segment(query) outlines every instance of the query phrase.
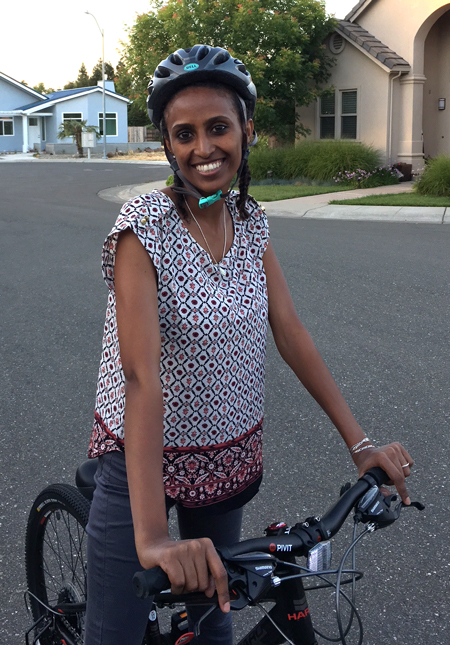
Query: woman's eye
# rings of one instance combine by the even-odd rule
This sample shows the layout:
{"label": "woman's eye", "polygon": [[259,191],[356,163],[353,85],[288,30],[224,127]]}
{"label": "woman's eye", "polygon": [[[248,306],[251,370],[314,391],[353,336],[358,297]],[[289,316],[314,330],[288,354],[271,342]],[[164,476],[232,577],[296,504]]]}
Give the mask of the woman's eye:
{"label": "woman's eye", "polygon": [[179,140],[184,141],[188,140],[190,138],[191,134],[189,131],[179,131],[176,136]]}
{"label": "woman's eye", "polygon": [[218,124],[213,127],[213,132],[216,134],[221,134],[225,133],[228,129],[228,126],[224,124]]}

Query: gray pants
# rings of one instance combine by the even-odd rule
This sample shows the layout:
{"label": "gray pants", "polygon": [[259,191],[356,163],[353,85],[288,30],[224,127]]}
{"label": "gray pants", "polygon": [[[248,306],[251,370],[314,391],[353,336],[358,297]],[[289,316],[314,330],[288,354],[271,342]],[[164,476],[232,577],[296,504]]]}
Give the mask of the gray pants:
{"label": "gray pants", "polygon": [[[96,475],[96,488],[91,508],[87,530],[88,534],[88,599],[86,616],[85,645],[142,645],[143,638],[151,605],[151,599],[141,600],[135,596],[132,586],[133,573],[142,569],[136,553],[124,455],[120,452],[111,452],[99,458],[99,463]],[[181,539],[209,537],[217,547],[236,543],[240,537],[243,512],[242,508],[219,514],[212,504],[209,514],[176,505]],[[231,615],[217,610],[202,623],[200,637],[191,642],[197,645],[232,645],[232,632]],[[204,606],[189,609],[189,621],[192,626],[206,610]],[[175,504],[168,502],[168,510]]]}

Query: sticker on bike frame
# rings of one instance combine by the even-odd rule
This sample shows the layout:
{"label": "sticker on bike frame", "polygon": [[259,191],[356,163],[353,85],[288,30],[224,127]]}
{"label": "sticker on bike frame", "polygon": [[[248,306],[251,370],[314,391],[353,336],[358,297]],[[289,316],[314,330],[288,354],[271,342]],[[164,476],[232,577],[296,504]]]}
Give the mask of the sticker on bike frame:
{"label": "sticker on bike frame", "polygon": [[308,617],[310,613],[310,611],[308,607],[303,611],[299,611],[298,613],[291,614],[287,614],[288,620],[297,620],[304,619]]}
{"label": "sticker on bike frame", "polygon": [[291,552],[292,550],[292,544],[280,544],[270,543],[269,548],[270,552],[281,552],[279,551],[286,552]]}

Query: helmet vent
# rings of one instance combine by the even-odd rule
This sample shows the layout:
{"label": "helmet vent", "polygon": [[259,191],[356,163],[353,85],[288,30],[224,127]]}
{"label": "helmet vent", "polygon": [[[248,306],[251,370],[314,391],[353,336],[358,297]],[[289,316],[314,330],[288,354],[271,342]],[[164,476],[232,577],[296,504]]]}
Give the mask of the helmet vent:
{"label": "helmet vent", "polygon": [[184,50],[186,53],[190,53],[192,48],[188,48]]}
{"label": "helmet vent", "polygon": [[159,65],[155,71],[155,72],[154,76],[157,78],[166,78],[170,76],[170,72],[167,68],[160,66]]}
{"label": "helmet vent", "polygon": [[219,65],[224,63],[229,60],[230,56],[231,55],[227,52],[223,51],[218,54],[214,59],[214,63],[215,65]]}
{"label": "helmet vent", "polygon": [[179,65],[183,65],[183,61],[181,57],[178,53],[174,52],[176,53],[171,54],[169,58],[169,60],[172,64]]}
{"label": "helmet vent", "polygon": [[248,75],[248,73],[244,64],[240,63],[242,64],[237,65],[237,69],[244,74]]}
{"label": "helmet vent", "polygon": [[207,46],[202,46],[198,52],[197,56],[197,60],[201,60],[205,58],[208,54],[210,50],[211,49]]}

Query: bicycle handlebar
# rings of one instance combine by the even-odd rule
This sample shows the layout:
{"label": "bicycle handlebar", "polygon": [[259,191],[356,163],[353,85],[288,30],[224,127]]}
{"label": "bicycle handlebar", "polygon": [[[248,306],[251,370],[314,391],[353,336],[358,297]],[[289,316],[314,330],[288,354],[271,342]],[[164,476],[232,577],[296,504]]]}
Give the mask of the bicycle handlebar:
{"label": "bicycle handlebar", "polygon": [[[288,552],[298,556],[307,555],[310,549],[322,541],[328,540],[336,534],[355,505],[373,485],[378,487],[388,482],[389,478],[381,468],[372,468],[341,496],[337,502],[327,511],[323,517],[293,527],[288,534],[274,535],[243,541],[229,547],[220,549],[219,553],[228,572],[228,568],[241,556],[252,553],[259,560],[273,560],[270,554],[275,555],[280,552]],[[171,584],[167,575],[159,566],[151,569],[135,573],[133,580],[133,584],[136,595],[141,598],[152,596],[170,588]]]}

